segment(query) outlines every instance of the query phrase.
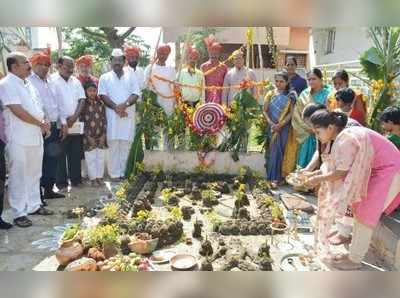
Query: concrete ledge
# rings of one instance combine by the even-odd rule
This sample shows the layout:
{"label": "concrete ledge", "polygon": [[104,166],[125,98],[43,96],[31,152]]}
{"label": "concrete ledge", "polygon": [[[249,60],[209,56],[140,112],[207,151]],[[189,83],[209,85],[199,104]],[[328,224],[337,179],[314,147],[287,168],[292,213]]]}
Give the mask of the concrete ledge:
{"label": "concrete ledge", "polygon": [[[235,162],[232,158],[230,152],[209,152],[205,159],[207,163],[211,163],[211,165],[208,169],[207,172],[213,173],[238,174],[241,166],[249,166],[254,171],[258,172],[263,175],[266,171],[264,166],[265,162],[264,155],[258,152],[252,152],[243,154],[239,154],[239,161]],[[160,166],[165,170],[170,170],[188,172],[192,172],[200,164],[197,152],[183,151],[174,151],[170,152],[164,151],[145,151],[144,165],[146,169],[153,169]]]}
{"label": "concrete ledge", "polygon": [[400,270],[400,222],[396,217],[388,216],[383,216],[380,222],[376,228],[372,240],[372,245],[377,251],[380,257],[382,257],[389,265],[393,266],[398,270]]}

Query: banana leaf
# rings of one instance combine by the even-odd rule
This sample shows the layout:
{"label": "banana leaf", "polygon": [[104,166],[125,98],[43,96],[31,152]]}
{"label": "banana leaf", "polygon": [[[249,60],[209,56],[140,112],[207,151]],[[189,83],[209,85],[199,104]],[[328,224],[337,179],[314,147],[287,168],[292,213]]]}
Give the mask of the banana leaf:
{"label": "banana leaf", "polygon": [[131,175],[135,175],[137,172],[137,163],[143,162],[144,158],[144,154],[142,138],[144,130],[143,131],[143,126],[139,124],[137,128],[133,143],[132,143],[129,154],[125,172],[125,177],[129,178]]}

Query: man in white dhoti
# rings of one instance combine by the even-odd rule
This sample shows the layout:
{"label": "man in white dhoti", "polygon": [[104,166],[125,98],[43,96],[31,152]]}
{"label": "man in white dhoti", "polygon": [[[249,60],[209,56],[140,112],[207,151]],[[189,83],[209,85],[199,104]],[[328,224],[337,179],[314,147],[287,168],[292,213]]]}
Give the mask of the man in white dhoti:
{"label": "man in white dhoti", "polygon": [[126,71],[123,68],[126,60],[124,54],[121,49],[114,49],[110,58],[112,70],[104,74],[100,77],[99,84],[98,93],[101,98],[107,107],[106,111],[107,123],[107,140],[109,148],[107,164],[108,173],[111,179],[115,180],[119,180],[124,178],[127,159],[129,154],[129,150],[135,134],[135,105],[140,93],[139,87],[135,73]]}
{"label": "man in white dhoti", "polygon": [[14,224],[20,227],[28,227],[32,225],[32,221],[26,215],[51,215],[53,212],[41,206],[40,191],[40,180],[42,173],[43,147],[43,138],[42,134],[50,135],[50,124],[44,120],[44,112],[36,90],[26,78],[31,74],[31,66],[25,55],[17,52],[12,52],[7,58],[8,75],[0,82],[0,99],[4,107],[5,129],[7,140],[7,149],[9,160],[9,199],[10,205],[14,214]]}
{"label": "man in white dhoti", "polygon": [[[171,51],[170,45],[160,45],[157,49],[157,55],[155,64],[150,64],[145,70],[145,83],[146,87],[153,91],[157,94],[157,101],[159,105],[163,108],[167,116],[172,115],[175,107],[175,99],[173,89],[173,84],[165,81],[160,80],[155,77],[156,76],[172,81],[174,81],[176,77],[176,72],[174,68],[165,64],[167,60]],[[173,145],[168,139],[167,131],[165,128],[163,132],[164,144],[164,149],[171,150],[173,149]]]}

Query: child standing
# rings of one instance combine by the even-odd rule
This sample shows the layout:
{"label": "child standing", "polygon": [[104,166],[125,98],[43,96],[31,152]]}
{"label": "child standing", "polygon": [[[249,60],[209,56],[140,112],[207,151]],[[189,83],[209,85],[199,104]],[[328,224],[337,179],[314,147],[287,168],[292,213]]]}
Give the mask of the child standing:
{"label": "child standing", "polygon": [[100,99],[97,94],[97,87],[96,83],[92,81],[88,81],[84,85],[86,96],[85,106],[82,113],[82,122],[84,122],[84,137],[83,142],[85,158],[88,170],[88,175],[92,186],[101,185],[103,184],[103,180],[105,163],[105,155],[107,147],[106,136],[107,123],[106,119],[104,103]]}
{"label": "child standing", "polygon": [[396,106],[390,106],[392,107],[387,107],[383,112],[380,118],[380,119],[382,123],[382,127],[387,134],[387,138],[400,150],[400,107]]}

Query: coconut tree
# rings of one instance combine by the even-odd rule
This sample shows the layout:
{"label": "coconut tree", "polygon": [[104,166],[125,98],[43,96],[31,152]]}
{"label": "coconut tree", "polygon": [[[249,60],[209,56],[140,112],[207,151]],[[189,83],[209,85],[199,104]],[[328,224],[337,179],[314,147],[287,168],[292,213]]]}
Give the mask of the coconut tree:
{"label": "coconut tree", "polygon": [[383,110],[385,108],[393,102],[393,95],[395,87],[394,81],[400,74],[400,27],[373,27],[368,30],[369,36],[373,44],[373,46],[363,53],[359,59],[364,71],[371,81],[371,84],[373,88],[373,97],[374,103],[371,110],[369,121],[370,126],[375,130],[379,130],[379,115]]}

